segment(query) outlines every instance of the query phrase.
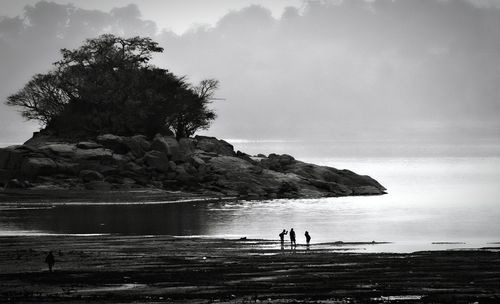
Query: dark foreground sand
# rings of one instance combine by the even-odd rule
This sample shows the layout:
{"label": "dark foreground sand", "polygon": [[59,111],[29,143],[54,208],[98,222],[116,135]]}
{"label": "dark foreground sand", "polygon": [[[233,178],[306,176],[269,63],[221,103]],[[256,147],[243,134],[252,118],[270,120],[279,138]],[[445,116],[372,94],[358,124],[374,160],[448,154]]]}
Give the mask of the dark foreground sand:
{"label": "dark foreground sand", "polygon": [[[305,302],[320,303],[475,303],[500,303],[500,253],[495,250],[443,251],[421,252],[409,254],[360,254],[312,248],[308,251],[300,245],[294,253],[288,247],[282,253],[277,242],[263,241],[207,239],[181,239],[163,236],[148,237],[112,236],[25,236],[7,237],[0,237],[0,303],[15,302],[42,303],[46,302],[81,303],[92,301],[103,303],[185,302],[208,303],[217,302],[246,303],[258,302],[287,303]],[[55,250],[56,264],[54,273],[48,273],[43,262],[48,249]]]}

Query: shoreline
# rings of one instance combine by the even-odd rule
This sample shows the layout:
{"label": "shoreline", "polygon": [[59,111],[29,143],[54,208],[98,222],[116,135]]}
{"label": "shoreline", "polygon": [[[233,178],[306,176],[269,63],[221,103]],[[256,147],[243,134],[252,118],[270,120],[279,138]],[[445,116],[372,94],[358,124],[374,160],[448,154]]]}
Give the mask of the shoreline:
{"label": "shoreline", "polygon": [[67,204],[71,203],[75,204],[79,203],[98,204],[139,204],[147,202],[152,203],[187,202],[208,200],[212,201],[225,200],[237,200],[239,197],[231,196],[216,196],[203,193],[198,193],[179,191],[172,191],[145,188],[134,190],[107,190],[103,191],[95,190],[74,190],[60,189],[56,190],[36,189],[6,190],[0,191],[0,205],[20,203],[33,204],[48,204],[48,200],[52,204]]}
{"label": "shoreline", "polygon": [[[0,302],[52,302],[81,303],[87,301],[97,301],[105,303],[168,302],[189,302],[208,303],[214,300],[232,303],[260,300],[276,303],[292,303],[297,300],[314,303],[336,300],[340,303],[385,303],[389,298],[402,303],[417,303],[479,300],[490,304],[500,299],[500,252],[493,250],[463,250],[427,251],[408,253],[355,253],[347,251],[339,252],[321,249],[318,245],[311,245],[309,251],[302,246],[294,250],[279,250],[277,241],[243,239],[193,238],[178,238],[167,236],[140,237],[136,236],[101,235],[84,237],[64,236],[34,236],[0,237],[0,270]],[[49,274],[43,261],[48,250],[53,250],[56,258],[55,272]]]}
{"label": "shoreline", "polygon": [[[248,197],[244,196],[216,195],[212,193],[200,193],[180,191],[171,191],[146,188],[132,190],[108,190],[104,191],[94,190],[69,190],[63,189],[53,190],[37,189],[7,190],[0,190],[0,207],[5,206],[44,206],[83,205],[147,205],[164,204],[187,203],[204,203],[225,202],[248,201],[301,200],[308,200],[332,198],[336,198],[340,196],[316,196],[292,198]],[[350,195],[360,197],[369,195]],[[386,193],[378,195],[385,195]]]}
{"label": "shoreline", "polygon": [[[221,195],[215,195],[212,193],[201,193],[181,191],[173,191],[145,188],[133,190],[108,190],[104,191],[94,190],[69,190],[65,189],[51,190],[42,189],[0,190],[0,206],[5,205],[17,205],[21,204],[32,205],[130,205],[153,204],[184,203],[240,201],[302,200],[331,198],[335,198],[340,196],[316,196],[292,198],[280,198],[260,197]],[[369,196],[367,195],[351,195],[354,196]]]}

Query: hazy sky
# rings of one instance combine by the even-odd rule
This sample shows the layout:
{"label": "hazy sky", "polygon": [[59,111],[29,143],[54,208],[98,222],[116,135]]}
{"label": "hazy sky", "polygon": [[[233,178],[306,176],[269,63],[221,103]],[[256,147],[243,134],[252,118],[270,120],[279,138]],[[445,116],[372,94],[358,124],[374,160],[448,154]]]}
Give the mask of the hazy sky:
{"label": "hazy sky", "polygon": [[[89,10],[94,10],[109,11],[116,7],[122,7],[134,3],[140,8],[141,14],[144,19],[153,20],[160,29],[166,29],[181,34],[193,26],[204,24],[215,25],[218,20],[230,10],[237,10],[253,4],[260,5],[270,9],[274,17],[279,18],[282,13],[284,8],[288,6],[294,6],[301,7],[302,0],[142,0],[138,1],[128,0],[56,0],[51,2],[62,4],[73,4],[78,7]],[[33,5],[41,0],[4,0],[1,6],[2,15],[12,17],[20,15],[26,5]]]}
{"label": "hazy sky", "polygon": [[[500,137],[500,1],[432,0],[351,0],[347,1],[203,0],[142,1],[102,0],[40,2],[24,0],[0,1],[0,43],[0,97],[2,101],[21,87],[35,73],[47,71],[62,47],[77,47],[84,39],[108,32],[124,35],[150,35],[165,48],[165,52],[153,60],[155,64],[196,81],[208,77],[218,78],[222,83],[218,96],[226,99],[215,104],[219,117],[207,134],[225,138],[350,139],[427,139],[451,141]],[[0,142],[19,142],[28,138],[37,125],[24,122],[14,109],[0,105]]]}

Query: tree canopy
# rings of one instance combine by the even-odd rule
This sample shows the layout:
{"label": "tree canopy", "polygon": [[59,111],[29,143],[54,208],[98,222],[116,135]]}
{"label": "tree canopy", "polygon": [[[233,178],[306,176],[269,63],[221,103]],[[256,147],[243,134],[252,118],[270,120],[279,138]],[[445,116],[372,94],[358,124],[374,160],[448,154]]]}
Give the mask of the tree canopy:
{"label": "tree canopy", "polygon": [[218,86],[218,81],[214,79],[202,80],[198,86],[191,85],[184,77],[179,77],[166,70],[152,66],[149,62],[154,53],[164,51],[156,42],[144,37],[123,38],[108,34],[93,39],[89,39],[80,47],[73,50],[61,49],[62,59],[54,63],[54,69],[45,74],[37,74],[19,91],[7,98],[7,105],[20,107],[20,112],[25,118],[39,121],[46,130],[62,136],[79,137],[108,133],[127,136],[138,134],[153,135],[160,130],[167,128],[173,132],[177,138],[192,136],[198,130],[207,129],[216,116],[215,112],[208,107]]}

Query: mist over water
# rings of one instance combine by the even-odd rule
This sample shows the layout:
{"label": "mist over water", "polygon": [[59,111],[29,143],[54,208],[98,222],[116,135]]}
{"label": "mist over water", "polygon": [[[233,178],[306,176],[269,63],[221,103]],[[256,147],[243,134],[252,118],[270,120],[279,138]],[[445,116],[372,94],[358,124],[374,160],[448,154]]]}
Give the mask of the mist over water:
{"label": "mist over water", "polygon": [[[382,150],[391,152],[391,146],[380,144],[379,156],[374,155],[378,144],[358,143],[348,145],[344,143],[265,142],[233,141],[235,148],[251,153],[288,152],[301,160],[334,167],[372,176],[388,189],[388,194],[382,196],[348,197],[302,200],[249,201],[215,203],[191,203],[148,205],[104,205],[54,206],[39,208],[19,208],[16,204],[0,210],[0,234],[32,234],[36,233],[79,234],[108,233],[131,235],[163,235],[277,239],[279,231],[293,227],[296,231],[299,243],[304,243],[304,230],[310,231],[313,244],[338,241],[355,242],[387,241],[393,244],[363,247],[363,250],[380,251],[412,251],[419,250],[493,246],[489,243],[500,241],[500,201],[500,156],[497,143],[486,143],[472,147],[439,145],[423,147],[393,144],[392,149],[403,156],[396,157]],[[450,242],[461,244],[431,244]]]}

